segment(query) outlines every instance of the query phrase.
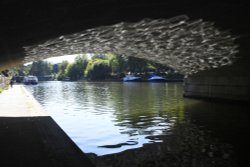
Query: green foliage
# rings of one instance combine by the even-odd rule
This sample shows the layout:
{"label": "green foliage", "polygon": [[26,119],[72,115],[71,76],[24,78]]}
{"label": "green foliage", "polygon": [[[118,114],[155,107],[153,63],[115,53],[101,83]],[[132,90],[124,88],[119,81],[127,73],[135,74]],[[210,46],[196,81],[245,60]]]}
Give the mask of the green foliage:
{"label": "green foliage", "polygon": [[90,61],[89,62],[85,72],[86,76],[91,80],[103,80],[107,78],[110,74],[111,72],[111,68],[108,61],[107,60],[99,59],[93,59]]}
{"label": "green foliage", "polygon": [[80,55],[75,58],[75,62],[73,64],[69,64],[66,69],[66,74],[70,79],[71,80],[75,81],[76,80],[82,79],[84,76],[84,72],[88,63],[88,59],[87,59],[86,55]]}
{"label": "green foliage", "polygon": [[157,72],[166,71],[175,71],[173,69],[166,66],[165,65],[153,62],[149,62],[155,69],[153,70]]}
{"label": "green foliage", "polygon": [[9,69],[8,75],[9,74],[11,76],[22,76],[29,75],[29,72],[31,68],[31,65],[19,65],[19,66]]}
{"label": "green foliage", "polygon": [[157,69],[154,65],[149,62],[148,62],[146,67],[147,69],[147,71],[155,71]]}
{"label": "green foliage", "polygon": [[119,63],[118,56],[117,56],[113,54],[109,53],[110,54],[106,54],[106,60],[107,60],[113,74],[114,73],[119,73],[120,71],[119,66],[120,64]]}
{"label": "green foliage", "polygon": [[77,68],[74,64],[69,64],[66,69],[66,73],[65,71],[66,76],[70,77],[71,78],[69,79],[74,81],[78,79],[79,77],[78,71],[79,72]]}
{"label": "green foliage", "polygon": [[[173,69],[167,67],[163,65],[146,60],[138,58],[132,57],[128,57],[124,55],[117,55],[110,53],[105,54],[92,54],[90,61],[85,54],[79,55],[76,57],[74,62],[70,64],[66,61],[61,62],[63,63],[53,65],[45,61],[37,61],[30,65],[26,66],[22,65],[11,69],[8,72],[10,76],[17,76],[34,75],[39,76],[52,75],[52,78],[58,80],[66,80],[70,79],[70,80],[74,81],[82,79],[86,77],[91,80],[101,80],[109,78],[110,79],[118,79],[124,76],[127,72],[136,73],[140,73],[144,75],[148,72],[154,72],[163,75],[169,74],[167,77],[173,77],[177,76]],[[177,77],[182,77],[181,75]]]}
{"label": "green foliage", "polygon": [[128,71],[137,72],[143,72],[147,70],[147,61],[143,59],[132,57],[128,57],[127,68]]}
{"label": "green foliage", "polygon": [[56,80],[62,80],[67,77],[66,74],[66,69],[69,63],[67,62],[69,61],[63,61],[59,66],[59,72],[56,78],[58,79]]}
{"label": "green foliage", "polygon": [[97,59],[91,59],[88,63],[84,72],[84,75],[87,77],[91,76],[89,75],[91,74],[89,74],[93,67],[93,65],[96,60]]}
{"label": "green foliage", "polygon": [[50,75],[52,71],[52,65],[49,63],[45,61],[36,61],[32,63],[31,68],[29,72],[29,74],[37,76],[41,76]]}

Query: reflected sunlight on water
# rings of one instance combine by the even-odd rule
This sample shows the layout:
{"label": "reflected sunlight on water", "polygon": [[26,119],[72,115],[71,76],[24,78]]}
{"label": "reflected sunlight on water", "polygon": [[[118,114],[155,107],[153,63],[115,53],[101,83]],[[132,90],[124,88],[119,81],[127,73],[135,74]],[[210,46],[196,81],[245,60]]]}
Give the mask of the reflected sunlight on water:
{"label": "reflected sunlight on water", "polygon": [[183,111],[182,84],[156,83],[109,83],[97,82],[93,83],[85,82],[41,82],[38,86],[26,87],[45,108],[56,121],[84,152],[91,152],[98,155],[102,155],[119,152],[128,149],[141,147],[145,143],[159,142],[159,139],[149,139],[145,137],[165,134],[174,124],[178,120],[183,119],[184,115]]}
{"label": "reflected sunlight on water", "polygon": [[110,82],[67,82],[52,81],[48,82],[40,82],[39,85],[26,87],[50,114],[53,118],[69,136],[92,160],[97,167],[118,166],[122,167],[133,166],[157,166],[192,166],[226,166],[240,166],[249,161],[250,139],[249,135],[250,133],[249,122],[250,118],[248,106],[225,103],[206,102],[206,101],[184,98],[182,95],[182,83],[132,83]]}

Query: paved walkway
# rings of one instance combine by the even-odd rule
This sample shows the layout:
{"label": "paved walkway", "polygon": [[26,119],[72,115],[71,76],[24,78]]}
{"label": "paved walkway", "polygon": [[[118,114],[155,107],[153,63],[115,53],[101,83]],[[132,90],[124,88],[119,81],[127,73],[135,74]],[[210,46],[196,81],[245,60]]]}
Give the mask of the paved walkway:
{"label": "paved walkway", "polygon": [[65,133],[43,109],[41,105],[28,93],[22,85],[14,85],[13,87],[0,94],[0,165],[3,166],[26,167],[78,167],[92,167],[93,165],[83,152],[79,149]]}
{"label": "paved walkway", "polygon": [[14,85],[13,87],[7,90],[2,92],[0,95],[0,117],[25,117],[44,116],[49,116],[43,109],[41,105],[37,102],[31,94],[27,92],[27,90],[22,86],[24,85]]}

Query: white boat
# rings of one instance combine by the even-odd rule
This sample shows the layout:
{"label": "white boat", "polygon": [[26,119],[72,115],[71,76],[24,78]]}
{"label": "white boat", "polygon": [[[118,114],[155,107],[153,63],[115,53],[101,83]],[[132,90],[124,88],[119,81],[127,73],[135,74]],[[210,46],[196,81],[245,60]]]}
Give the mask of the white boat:
{"label": "white boat", "polygon": [[148,80],[150,82],[165,82],[166,80],[166,79],[160,76],[154,75],[153,75],[149,77]]}
{"label": "white boat", "polygon": [[124,82],[131,82],[140,81],[141,79],[141,77],[137,77],[133,75],[126,75],[123,79]]}
{"label": "white boat", "polygon": [[23,83],[27,85],[31,85],[30,84],[34,85],[38,84],[38,78],[36,76],[28,75],[30,76],[25,76],[23,79]]}

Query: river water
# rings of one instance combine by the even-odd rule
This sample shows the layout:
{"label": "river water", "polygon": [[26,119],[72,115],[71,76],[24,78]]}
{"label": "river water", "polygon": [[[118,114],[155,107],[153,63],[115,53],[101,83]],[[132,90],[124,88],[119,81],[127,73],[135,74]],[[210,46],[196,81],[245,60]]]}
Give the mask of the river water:
{"label": "river water", "polygon": [[[158,166],[165,166],[161,164],[167,164],[170,166],[192,166],[242,166],[248,163],[249,137],[250,132],[249,123],[250,118],[248,106],[244,105],[209,102],[195,99],[183,98],[183,83],[133,83],[111,82],[67,82],[51,81],[49,82],[41,82],[37,85],[33,86],[25,86],[59,125],[77,145],[94,160],[97,166],[112,166],[113,162],[105,160],[107,159],[118,162],[120,166],[133,166],[129,163],[137,164],[138,167],[143,163],[152,164],[148,166],[157,166],[155,160],[151,159],[157,159]],[[124,159],[132,155],[136,156],[140,154],[140,158],[131,158],[125,161]]]}

